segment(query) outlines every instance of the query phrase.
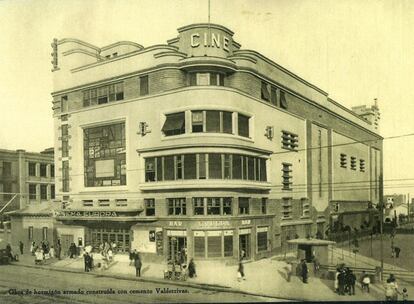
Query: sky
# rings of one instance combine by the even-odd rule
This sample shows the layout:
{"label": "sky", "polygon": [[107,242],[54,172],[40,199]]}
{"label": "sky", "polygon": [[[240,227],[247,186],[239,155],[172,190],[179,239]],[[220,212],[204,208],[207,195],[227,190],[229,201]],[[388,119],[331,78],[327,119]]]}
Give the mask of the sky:
{"label": "sky", "polygon": [[[210,0],[211,22],[226,26],[235,32],[234,39],[241,44],[243,49],[255,50],[329,93],[329,97],[347,107],[366,104],[371,105],[376,97],[381,112],[380,131],[384,138],[384,193],[414,193],[414,136],[391,137],[414,133],[414,93],[412,82],[414,71],[414,1],[408,0],[239,0]],[[177,28],[188,24],[208,21],[208,0],[45,0],[0,0],[0,148],[39,151],[53,146],[52,89],[51,41],[55,38],[77,38],[100,47],[122,40],[130,40],[145,46],[163,43],[177,36]]]}

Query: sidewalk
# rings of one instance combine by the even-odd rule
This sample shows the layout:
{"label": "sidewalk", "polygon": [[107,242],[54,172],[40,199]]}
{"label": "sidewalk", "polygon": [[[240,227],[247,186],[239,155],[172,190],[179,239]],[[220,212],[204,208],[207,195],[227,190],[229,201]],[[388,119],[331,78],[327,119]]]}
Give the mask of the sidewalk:
{"label": "sidewalk", "polygon": [[[115,255],[115,261],[108,270],[94,271],[88,274],[114,277],[126,279],[155,281],[161,283],[167,283],[192,286],[198,288],[221,291],[227,291],[278,298],[289,299],[300,301],[339,301],[376,300],[375,295],[363,293],[357,288],[355,296],[340,296],[333,292],[333,281],[319,279],[311,276],[307,284],[302,283],[299,277],[292,276],[290,284],[285,280],[285,262],[274,259],[264,259],[244,264],[246,280],[239,282],[237,279],[237,265],[227,267],[224,263],[216,261],[205,261],[197,263],[197,277],[184,282],[170,281],[162,279],[165,265],[157,263],[146,263],[143,260],[142,277],[139,279],[135,277],[135,268],[129,265],[129,261],[127,257],[123,255]],[[75,259],[68,259],[47,261],[46,265],[36,266],[39,267],[55,269],[61,271],[70,271],[83,272],[84,268],[83,257]],[[34,258],[26,254],[20,257],[19,265],[34,267]]]}

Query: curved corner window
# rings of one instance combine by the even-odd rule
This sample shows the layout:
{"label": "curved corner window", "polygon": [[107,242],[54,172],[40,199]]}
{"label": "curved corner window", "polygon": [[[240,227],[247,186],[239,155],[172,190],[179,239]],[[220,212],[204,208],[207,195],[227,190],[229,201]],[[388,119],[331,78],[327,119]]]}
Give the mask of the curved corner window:
{"label": "curved corner window", "polygon": [[192,72],[194,73],[189,73],[189,80],[190,86],[201,85],[208,86],[206,85],[219,86],[224,86],[224,74],[215,72]]}
{"label": "curved corner window", "polygon": [[249,137],[249,117],[241,114],[239,112],[238,117],[238,135],[241,136],[245,137]]}

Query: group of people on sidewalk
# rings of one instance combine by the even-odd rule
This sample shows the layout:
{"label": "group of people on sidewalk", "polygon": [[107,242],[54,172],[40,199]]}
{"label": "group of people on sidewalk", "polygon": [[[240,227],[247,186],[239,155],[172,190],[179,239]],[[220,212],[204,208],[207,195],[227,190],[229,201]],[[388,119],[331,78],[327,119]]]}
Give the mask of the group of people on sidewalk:
{"label": "group of people on sidewalk", "polygon": [[399,290],[397,282],[395,276],[391,273],[389,277],[384,284],[385,296],[385,300],[388,301],[396,301],[398,300],[398,296],[401,295],[403,301],[407,301],[408,299],[408,292],[406,288],[405,289],[404,287],[402,291]]}
{"label": "group of people on sidewalk", "polygon": [[[345,265],[341,265],[341,266],[337,268],[335,276],[335,291],[340,295],[344,295],[346,294],[351,295],[355,295],[355,288],[356,280],[357,282],[356,276],[353,272],[349,267],[345,267]],[[367,287],[369,293],[369,283],[368,281]]]}

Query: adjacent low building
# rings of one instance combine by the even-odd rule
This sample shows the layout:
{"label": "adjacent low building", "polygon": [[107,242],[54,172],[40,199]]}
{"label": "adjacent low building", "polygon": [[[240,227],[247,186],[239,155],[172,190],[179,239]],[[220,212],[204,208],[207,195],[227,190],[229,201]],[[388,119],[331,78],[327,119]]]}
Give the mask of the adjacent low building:
{"label": "adjacent low building", "polygon": [[59,207],[53,210],[54,228],[65,247],[74,242],[80,246],[87,244],[96,246],[105,241],[115,242],[121,252],[136,248],[149,260],[165,261],[176,257],[186,249],[188,255],[199,260],[212,259],[235,261],[242,255],[249,260],[267,257],[283,249],[288,240],[299,237],[324,236],[328,228],[336,227],[341,214],[348,212],[359,214],[358,225],[363,222],[370,206],[378,203],[380,195],[380,177],[382,173],[382,140],[375,125],[329,98],[327,93],[255,51],[242,49],[229,28],[214,24],[193,24],[178,29],[178,36],[162,44],[146,47],[125,40],[101,48],[77,39],[53,40],[54,85],[53,94],[55,158]]}

